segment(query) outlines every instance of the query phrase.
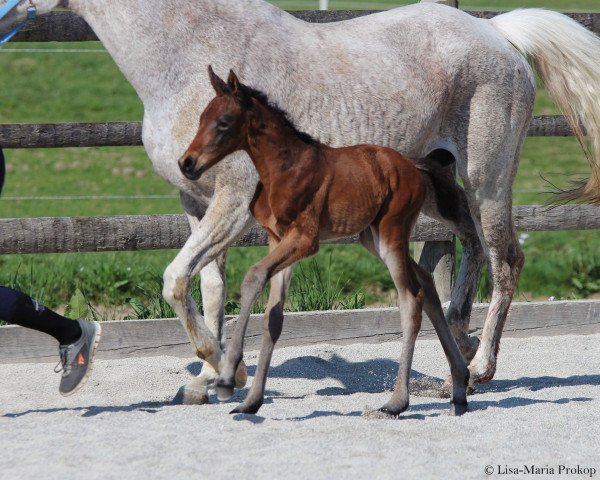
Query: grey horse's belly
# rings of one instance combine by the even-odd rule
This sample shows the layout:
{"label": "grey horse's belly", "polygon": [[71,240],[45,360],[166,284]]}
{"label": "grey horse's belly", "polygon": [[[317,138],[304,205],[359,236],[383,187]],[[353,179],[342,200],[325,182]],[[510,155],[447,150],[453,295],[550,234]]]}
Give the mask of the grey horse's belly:
{"label": "grey horse's belly", "polygon": [[[457,11],[431,6],[428,13],[424,7],[407,8],[332,25],[305,25],[300,28],[292,50],[288,44],[280,47],[269,38],[255,40],[254,51],[247,51],[241,79],[264,92],[287,112],[299,129],[332,146],[341,146],[365,143],[391,147],[412,158],[425,155],[430,149],[453,144],[461,135],[469,116],[469,100],[480,85],[497,84],[499,93],[510,103],[512,94],[503,78],[511,77],[516,67],[530,71],[525,61],[485,22]],[[179,105],[170,111],[177,112],[165,121],[158,109],[147,115],[144,126],[144,142],[157,172],[176,187],[193,196],[211,197],[214,188],[213,177],[191,183],[180,174],[176,160],[196,131],[199,112],[212,94],[203,82],[178,97]],[[269,62],[268,51],[286,48],[286,63]],[[234,169],[246,171],[250,167],[242,161]],[[249,188],[256,182],[242,181]],[[146,120],[151,120],[151,128],[146,129]]]}

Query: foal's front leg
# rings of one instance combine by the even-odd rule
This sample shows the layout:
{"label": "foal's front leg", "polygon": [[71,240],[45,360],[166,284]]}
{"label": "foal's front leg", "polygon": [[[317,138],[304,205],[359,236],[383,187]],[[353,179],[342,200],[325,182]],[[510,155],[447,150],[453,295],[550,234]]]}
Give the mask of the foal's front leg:
{"label": "foal's front leg", "polygon": [[244,401],[229,413],[256,413],[263,404],[266,381],[271,359],[275,344],[281,334],[284,316],[284,305],[292,274],[292,267],[288,267],[271,278],[271,287],[263,321],[262,342],[258,364],[252,385]]}
{"label": "foal's front leg", "polygon": [[[243,350],[243,341],[252,307],[259,296],[268,279],[305,257],[315,254],[319,247],[318,238],[309,238],[297,230],[291,230],[282,240],[266,257],[251,268],[245,276],[241,289],[241,305],[240,314],[236,323],[235,329],[226,352],[224,365],[217,383],[217,392],[219,400],[228,400],[233,395],[234,383],[234,372],[242,358]],[[264,340],[261,349],[259,364],[263,364],[262,357],[270,359],[270,354],[265,353],[269,340]],[[266,369],[268,362],[266,362],[264,374],[266,378]],[[262,403],[262,397],[260,403],[255,411],[259,408]],[[263,330],[263,335],[267,334]]]}

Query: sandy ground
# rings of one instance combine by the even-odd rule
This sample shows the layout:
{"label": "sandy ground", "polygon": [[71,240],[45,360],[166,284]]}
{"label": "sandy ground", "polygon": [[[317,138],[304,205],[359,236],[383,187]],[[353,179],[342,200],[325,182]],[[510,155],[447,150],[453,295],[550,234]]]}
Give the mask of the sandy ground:
{"label": "sandy ground", "polygon": [[[496,379],[470,397],[470,413],[458,418],[448,416],[448,399],[440,398],[438,388],[425,392],[423,387],[439,384],[448,368],[437,341],[421,340],[417,343],[413,373],[411,409],[399,419],[374,420],[363,417],[363,411],[383,405],[395,380],[399,344],[293,347],[276,350],[265,404],[257,416],[227,414],[237,402],[199,406],[181,406],[176,392],[199,370],[200,363],[172,357],[137,358],[97,362],[90,382],[75,397],[63,398],[57,392],[58,377],[50,364],[0,365],[0,479],[193,478],[486,478],[485,469],[489,465],[494,479],[522,476],[545,478],[562,466],[581,469],[563,478],[600,478],[600,457],[598,439],[600,431],[600,335],[504,339]],[[246,356],[252,374],[258,353],[249,352]],[[509,469],[524,469],[525,473],[512,475]],[[531,468],[546,469],[530,475]],[[243,398],[244,390],[233,398]]]}

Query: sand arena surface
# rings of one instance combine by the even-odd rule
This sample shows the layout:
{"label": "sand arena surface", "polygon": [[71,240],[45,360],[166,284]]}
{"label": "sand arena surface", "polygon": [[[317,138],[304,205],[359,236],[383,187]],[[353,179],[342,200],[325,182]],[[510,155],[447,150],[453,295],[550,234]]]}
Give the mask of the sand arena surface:
{"label": "sand arena surface", "polygon": [[[448,417],[448,399],[439,397],[439,385],[448,368],[437,340],[419,340],[416,347],[410,410],[399,419],[371,420],[363,416],[364,411],[385,404],[395,380],[400,343],[342,346],[322,345],[276,349],[265,404],[256,416],[227,414],[246,392],[237,392],[233,402],[200,406],[184,406],[173,400],[179,389],[200,367],[199,362],[172,357],[155,357],[97,361],[90,382],[73,397],[63,398],[57,393],[58,375],[52,375],[53,364],[0,364],[0,479],[209,478],[311,478],[486,478],[484,467],[492,465],[494,478],[515,478],[503,468],[552,468],[556,474],[560,465],[596,469],[595,479],[600,477],[598,438],[600,431],[600,335],[504,339],[496,379],[470,398],[470,410],[464,417]],[[245,354],[251,375],[257,360],[257,351]],[[581,473],[562,478],[590,478]],[[543,473],[531,477],[547,478]]]}

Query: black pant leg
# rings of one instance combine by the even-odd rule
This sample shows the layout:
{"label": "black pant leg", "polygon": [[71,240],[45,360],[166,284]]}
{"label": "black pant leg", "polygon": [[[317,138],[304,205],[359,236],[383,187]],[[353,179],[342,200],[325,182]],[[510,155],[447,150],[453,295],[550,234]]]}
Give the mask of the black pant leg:
{"label": "black pant leg", "polygon": [[66,318],[56,313],[40,304],[25,294],[13,289],[5,287],[0,287],[0,319],[10,323],[37,330],[50,335],[57,339],[61,345],[73,343],[82,335],[81,327],[76,321]]}

